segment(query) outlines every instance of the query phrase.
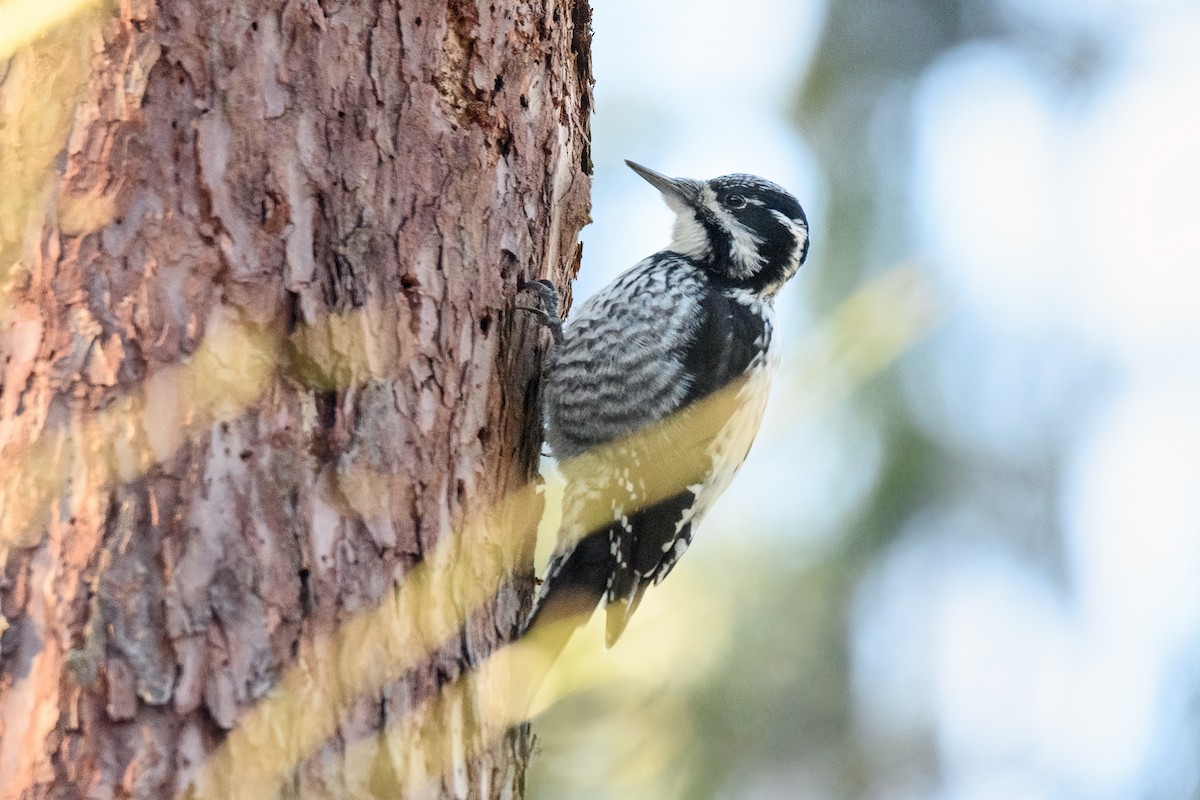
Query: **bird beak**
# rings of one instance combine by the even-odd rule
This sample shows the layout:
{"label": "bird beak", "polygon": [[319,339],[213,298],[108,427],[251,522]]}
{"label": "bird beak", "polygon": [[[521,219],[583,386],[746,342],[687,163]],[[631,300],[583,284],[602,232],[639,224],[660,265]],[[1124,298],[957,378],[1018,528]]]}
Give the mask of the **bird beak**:
{"label": "bird beak", "polygon": [[690,208],[695,208],[699,201],[700,185],[697,181],[684,178],[671,178],[627,159],[625,163],[634,171],[662,193],[669,206],[678,212]]}

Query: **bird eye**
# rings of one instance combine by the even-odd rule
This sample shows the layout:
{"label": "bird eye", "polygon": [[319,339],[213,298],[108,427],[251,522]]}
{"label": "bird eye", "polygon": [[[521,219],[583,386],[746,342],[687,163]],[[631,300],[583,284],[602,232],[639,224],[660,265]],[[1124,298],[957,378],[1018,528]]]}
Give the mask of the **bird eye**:
{"label": "bird eye", "polygon": [[739,209],[745,207],[746,203],[746,199],[740,194],[732,194],[727,197],[725,202],[728,207],[735,209]]}

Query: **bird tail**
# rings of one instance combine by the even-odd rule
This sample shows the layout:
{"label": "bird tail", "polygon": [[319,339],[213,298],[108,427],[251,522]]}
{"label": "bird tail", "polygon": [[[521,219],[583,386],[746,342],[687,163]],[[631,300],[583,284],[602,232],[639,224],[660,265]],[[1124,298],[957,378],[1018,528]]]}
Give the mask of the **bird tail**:
{"label": "bird tail", "polygon": [[551,560],[543,583],[514,645],[522,654],[522,663],[527,665],[525,677],[529,694],[525,701],[531,708],[534,695],[575,631],[586,623],[605,596],[609,573],[607,536],[602,532],[587,536],[573,549],[556,554]]}
{"label": "bird tail", "polygon": [[606,647],[611,648],[623,633],[634,613],[637,609],[650,583],[649,581],[639,581],[632,595],[628,597],[614,600],[609,603],[606,610],[606,631],[605,635]]}
{"label": "bird tail", "polygon": [[522,632],[522,637],[539,624],[573,623],[571,630],[585,624],[606,594],[611,573],[611,558],[606,531],[599,531],[586,536],[568,551],[558,553],[550,561],[543,584],[540,588]]}

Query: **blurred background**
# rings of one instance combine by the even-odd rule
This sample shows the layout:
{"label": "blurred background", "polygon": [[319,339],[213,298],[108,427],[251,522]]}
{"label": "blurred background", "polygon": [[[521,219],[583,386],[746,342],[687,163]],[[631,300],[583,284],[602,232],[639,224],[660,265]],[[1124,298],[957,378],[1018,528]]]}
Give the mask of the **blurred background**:
{"label": "blurred background", "polygon": [[533,798],[940,798],[1200,798],[1200,212],[1200,3],[1177,0],[739,0],[595,0],[595,203],[575,297],[584,298],[669,239],[670,215],[653,190],[620,163],[625,157],[677,176],[758,172],[792,189],[809,211],[813,243],[809,262],[778,303],[786,359],[751,459],[700,531],[684,563],[646,601],[618,647],[604,653],[598,628],[575,637],[536,722],[541,752],[530,784]]}

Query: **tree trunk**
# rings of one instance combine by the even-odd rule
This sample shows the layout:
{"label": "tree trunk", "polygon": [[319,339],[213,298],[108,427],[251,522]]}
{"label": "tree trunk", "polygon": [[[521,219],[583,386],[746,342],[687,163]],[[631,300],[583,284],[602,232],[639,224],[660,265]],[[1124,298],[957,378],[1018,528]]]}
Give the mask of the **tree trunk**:
{"label": "tree trunk", "polygon": [[539,501],[532,490],[541,438],[536,402],[538,367],[547,337],[527,315],[513,312],[520,282],[541,276],[566,284],[588,204],[589,11],[585,0],[411,0],[358,4],[328,0],[120,0],[118,7],[76,14],[0,64],[0,268],[3,272],[0,418],[0,797],[520,797],[529,743],[523,728],[490,735],[481,691],[439,694],[511,635],[527,603]]}

